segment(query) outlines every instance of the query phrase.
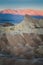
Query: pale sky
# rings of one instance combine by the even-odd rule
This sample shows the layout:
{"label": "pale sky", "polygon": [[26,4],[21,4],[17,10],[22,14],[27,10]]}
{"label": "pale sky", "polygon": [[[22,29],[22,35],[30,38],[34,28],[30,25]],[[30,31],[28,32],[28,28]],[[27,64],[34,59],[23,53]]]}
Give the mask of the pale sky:
{"label": "pale sky", "polygon": [[3,9],[32,9],[43,10],[43,0],[0,0],[0,10]]}

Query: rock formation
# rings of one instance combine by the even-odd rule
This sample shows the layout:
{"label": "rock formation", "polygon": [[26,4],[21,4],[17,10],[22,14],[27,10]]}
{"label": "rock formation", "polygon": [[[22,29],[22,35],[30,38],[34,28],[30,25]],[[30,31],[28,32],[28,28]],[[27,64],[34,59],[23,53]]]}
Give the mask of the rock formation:
{"label": "rock formation", "polygon": [[[14,62],[15,62],[15,65],[17,65],[17,64],[20,65],[21,64],[21,65],[28,65],[29,64],[29,60],[30,62],[33,62],[34,60],[32,60],[38,56],[38,54],[41,54],[42,55],[43,54],[43,51],[41,45],[43,45],[43,35],[35,34],[35,33],[24,33],[20,31],[20,32],[15,34],[15,33],[11,34],[11,32],[6,32],[4,31],[4,32],[2,31],[0,32],[0,51],[3,51],[12,55],[14,55],[17,56],[18,58],[22,58],[22,60],[21,59],[19,60],[19,59],[17,59],[15,61],[14,60],[9,60],[9,61],[12,61],[12,65],[13,65]],[[37,20],[26,15],[25,18],[24,18],[25,20],[23,20],[21,24],[18,24],[18,27],[19,25],[24,25],[24,29],[23,30],[25,29],[25,27],[28,27],[26,28],[28,30],[30,26],[30,29],[35,28],[35,24],[36,24],[36,22],[39,22],[39,20]],[[39,63],[39,60],[38,60],[33,63],[33,65],[38,63],[37,62]],[[19,27],[17,31],[21,29]],[[8,60],[2,62],[7,62]],[[8,62],[10,64],[11,62]],[[14,30],[14,32],[16,31]],[[39,52],[37,53],[37,51]],[[37,54],[36,56],[35,54]],[[31,63],[30,65],[32,65]],[[13,32],[13,31],[12,31]],[[29,31],[28,31],[29,32]],[[38,49],[38,50],[37,50]],[[40,56],[39,56],[40,57]],[[28,59],[28,60],[27,60]],[[14,61],[14,62],[13,61]],[[6,64],[6,63],[5,63]]]}

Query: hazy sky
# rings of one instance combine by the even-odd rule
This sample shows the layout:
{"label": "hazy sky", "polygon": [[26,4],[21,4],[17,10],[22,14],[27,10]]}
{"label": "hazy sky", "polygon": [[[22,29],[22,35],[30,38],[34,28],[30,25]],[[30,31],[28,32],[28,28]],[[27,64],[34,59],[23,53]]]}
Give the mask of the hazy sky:
{"label": "hazy sky", "polygon": [[27,9],[25,8],[32,9],[36,9],[43,10],[43,0],[0,0],[0,9]]}

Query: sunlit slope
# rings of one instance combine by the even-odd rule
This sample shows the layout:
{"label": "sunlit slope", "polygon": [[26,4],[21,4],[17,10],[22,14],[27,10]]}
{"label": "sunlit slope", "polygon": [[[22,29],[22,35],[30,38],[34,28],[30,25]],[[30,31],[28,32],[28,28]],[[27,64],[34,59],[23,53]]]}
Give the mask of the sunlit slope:
{"label": "sunlit slope", "polygon": [[33,15],[39,15],[43,16],[43,11],[37,10],[26,9],[22,10],[18,9],[20,10],[15,10],[7,9],[9,10],[4,10],[0,11],[0,13],[6,14],[4,13],[9,14],[15,14],[26,15],[24,14]]}

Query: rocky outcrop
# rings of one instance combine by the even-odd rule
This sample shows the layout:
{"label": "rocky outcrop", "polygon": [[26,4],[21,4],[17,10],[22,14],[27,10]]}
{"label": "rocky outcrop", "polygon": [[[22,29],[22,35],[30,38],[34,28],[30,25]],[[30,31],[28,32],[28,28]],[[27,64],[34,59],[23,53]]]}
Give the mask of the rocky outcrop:
{"label": "rocky outcrop", "polygon": [[38,47],[38,46],[43,44],[43,42],[39,36],[40,35],[32,34],[28,34],[26,33],[13,35],[7,33],[0,36],[0,50],[4,51],[9,52],[18,56],[23,56],[25,52],[26,53],[30,54],[30,50],[32,54],[33,53],[34,47]]}
{"label": "rocky outcrop", "polygon": [[[9,59],[9,58],[0,59],[0,62],[3,62],[3,64],[2,65],[17,65],[18,64],[18,65],[38,65],[40,60],[40,65],[42,64],[43,65],[43,62],[42,61],[43,61],[43,34],[41,35],[41,34],[39,35],[39,34],[35,34],[35,33],[24,33],[20,31],[20,33],[17,33],[16,34],[14,33],[15,32],[15,29],[14,32],[12,30],[13,34],[11,34],[11,32],[6,32],[5,30],[4,32],[2,31],[0,32],[0,51],[5,52],[12,55],[15,56],[15,57]],[[26,17],[24,21],[24,24],[22,23],[22,24],[20,24],[21,25],[23,24],[24,25],[24,29],[25,27],[28,27],[26,28],[28,30],[30,26],[30,29],[35,28],[35,25],[34,24],[35,24],[35,20],[36,20],[36,22],[38,21],[36,19],[32,19],[32,18],[26,15],[25,17]],[[20,30],[20,28],[17,29]],[[40,59],[42,59],[41,61]],[[36,24],[37,25],[37,24]],[[27,28],[28,28],[28,29]],[[43,30],[42,30],[43,31]],[[29,31],[28,31],[29,32]],[[16,58],[15,58],[16,57]],[[40,58],[40,59],[39,58]],[[7,63],[7,64],[6,64]]]}
{"label": "rocky outcrop", "polygon": [[[43,54],[43,49],[40,48],[40,46],[42,42],[43,41],[41,41],[38,39],[36,38],[39,36],[32,35],[32,36],[28,34],[24,34],[24,32],[22,36],[20,35],[15,35],[13,36],[9,34],[3,34],[5,35],[0,38],[3,38],[0,43],[0,47],[1,49],[0,48],[1,51],[11,55],[14,55],[16,57],[12,57],[10,58],[9,56],[9,59],[7,55],[7,59],[5,55],[5,57],[0,57],[0,61],[1,65],[6,65],[4,64],[9,65],[18,65],[16,64],[21,65],[19,64],[24,65],[40,65],[38,64],[42,65],[41,64],[43,65],[43,57],[42,52]],[[35,37],[32,39],[30,38]],[[41,60],[38,59],[39,57],[40,59]],[[28,38],[29,36],[29,40]],[[42,61],[41,59],[42,57]],[[20,40],[21,40],[21,41],[20,42]],[[34,41],[35,40],[37,41]],[[7,43],[6,44],[6,42],[7,42]],[[38,42],[40,43],[37,43]],[[37,49],[38,49],[38,50],[37,51]]]}
{"label": "rocky outcrop", "polygon": [[[39,20],[34,18],[31,17],[33,16],[25,15],[24,20],[21,22],[23,23],[21,23],[15,26],[16,29],[16,26],[18,27],[18,30],[16,31],[19,31],[19,33],[15,34],[14,32],[12,35],[10,31],[9,33],[5,32],[3,33],[2,31],[0,34],[0,49],[3,50],[3,49],[8,51],[8,50],[14,54],[17,55],[21,55],[22,57],[22,53],[23,54],[30,50],[33,50],[34,47],[38,47],[38,46],[43,44],[43,38],[42,40],[43,35],[39,35],[31,32],[29,34],[29,29],[35,28],[35,24],[37,27],[37,22],[39,22]],[[19,25],[22,27],[23,25],[24,27],[23,31],[24,31],[25,28],[25,32],[23,32],[22,32],[21,28],[20,29]],[[27,29],[28,31],[28,33],[26,33]],[[15,31],[15,30],[12,30],[12,32]],[[7,24],[6,23],[6,25],[7,25]],[[21,31],[20,31],[20,30],[21,30]]]}

